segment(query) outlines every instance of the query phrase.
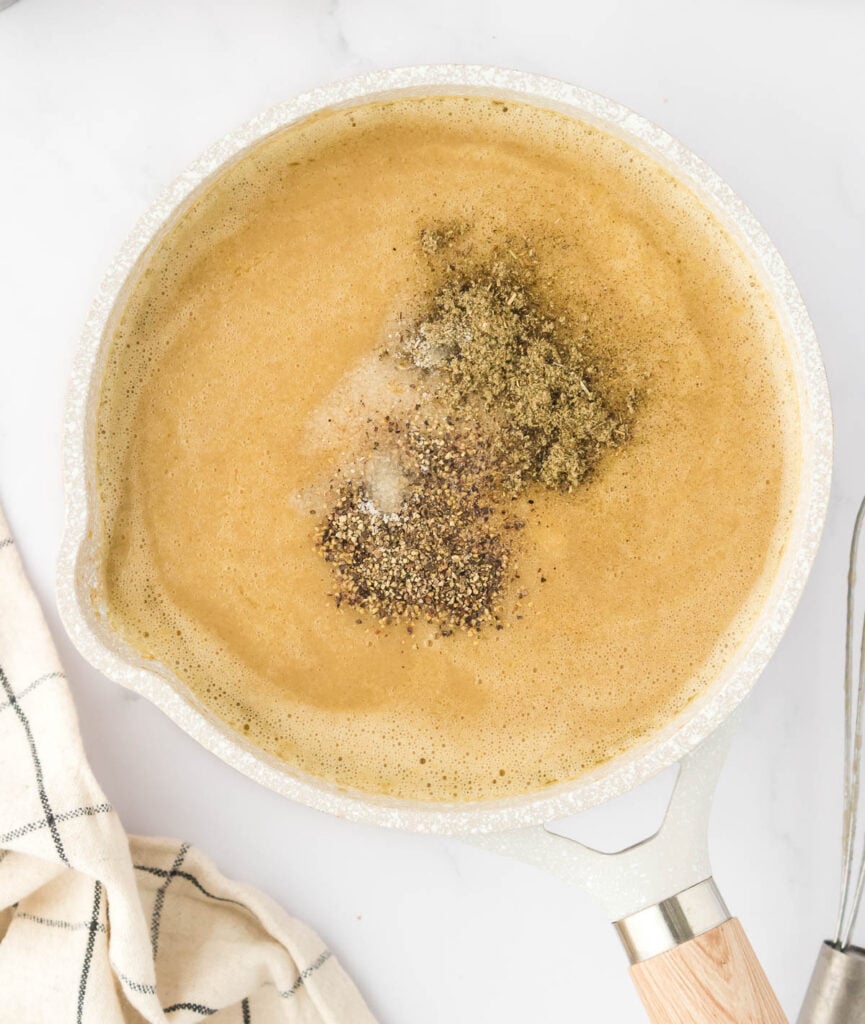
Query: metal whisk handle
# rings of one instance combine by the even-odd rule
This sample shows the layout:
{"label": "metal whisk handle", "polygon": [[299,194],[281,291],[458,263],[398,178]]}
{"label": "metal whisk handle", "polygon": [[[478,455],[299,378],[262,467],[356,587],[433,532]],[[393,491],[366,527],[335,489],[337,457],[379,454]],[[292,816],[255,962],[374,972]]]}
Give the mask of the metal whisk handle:
{"label": "metal whisk handle", "polygon": [[865,1020],[865,950],[852,945],[843,950],[825,941],[820,950],[797,1024],[854,1024]]}
{"label": "metal whisk handle", "polygon": [[865,737],[865,621],[857,643],[856,587],[860,542],[865,529],[865,498],[856,515],[850,549],[847,583],[847,617],[845,637],[844,707],[845,728],[844,743],[844,811],[842,825],[842,855],[841,890],[834,939],[822,944],[797,1024],[852,1024],[865,1021],[865,950],[852,944],[852,937],[865,890],[865,830],[861,823],[862,767],[863,741]]}

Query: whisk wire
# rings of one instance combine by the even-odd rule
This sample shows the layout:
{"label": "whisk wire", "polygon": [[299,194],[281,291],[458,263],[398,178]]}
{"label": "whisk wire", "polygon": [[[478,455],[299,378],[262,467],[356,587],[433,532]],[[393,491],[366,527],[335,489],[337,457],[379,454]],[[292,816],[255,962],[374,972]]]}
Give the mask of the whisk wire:
{"label": "whisk wire", "polygon": [[[854,769],[856,780],[854,797],[858,805],[860,784],[859,786],[862,748],[862,718],[863,694],[865,694],[865,619],[863,621],[862,641],[860,647],[860,654],[858,688],[858,699],[856,725],[856,735],[854,753]],[[850,944],[852,932],[857,918],[865,886],[865,848],[862,848],[853,899],[849,911],[844,931],[840,937],[840,944],[842,949],[846,949]]]}
{"label": "whisk wire", "polygon": [[848,948],[865,888],[865,844],[860,852],[858,865],[855,871],[855,886],[851,894],[851,882],[854,877],[854,864],[858,834],[858,813],[863,733],[863,717],[865,713],[865,620],[863,620],[854,708],[854,630],[855,596],[859,543],[865,517],[865,499],[862,500],[856,517],[850,551],[850,559],[847,583],[847,616],[845,644],[844,710],[845,722],[844,753],[844,806],[842,830],[842,866],[841,889],[834,944],[842,950]]}

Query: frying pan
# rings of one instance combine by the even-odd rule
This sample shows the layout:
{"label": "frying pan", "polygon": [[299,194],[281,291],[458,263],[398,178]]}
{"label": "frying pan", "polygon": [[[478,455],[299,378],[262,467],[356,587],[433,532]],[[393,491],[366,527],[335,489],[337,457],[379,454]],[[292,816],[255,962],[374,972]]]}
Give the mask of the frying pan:
{"label": "frying pan", "polygon": [[[349,819],[416,831],[463,834],[468,841],[539,864],[594,893],[615,923],[632,964],[630,973],[654,1022],[781,1021],[785,1018],[738,921],[730,916],[712,879],[705,834],[711,798],[737,708],[762,671],[789,621],[805,583],[819,541],[830,489],[832,431],[827,383],[813,328],[794,282],[774,246],[746,207],[710,168],[661,129],[609,99],[557,80],[491,67],[446,65],[395,69],[363,75],[307,93],[267,111],[217,143],[160,196],[135,229],[108,272],[87,320],[69,391],[64,456],[67,514],[58,572],[58,604],[68,632],[84,656],[109,677],[150,699],[197,741],[250,778],[299,802]],[[100,592],[98,565],[99,536],[94,463],[95,411],[107,348],[117,314],[151,251],[203,183],[260,138],[316,111],[402,97],[438,94],[478,95],[528,103],[574,116],[625,140],[668,169],[710,208],[745,252],[771,298],[786,338],[799,396],[802,458],[798,498],[790,536],[773,586],[752,629],[703,695],[660,731],[590,773],[539,793],[470,803],[425,803],[355,792],[311,777],[260,751],[213,716],[181,681],[163,666],[143,658],[110,629]],[[602,854],[547,831],[543,825],[618,796],[679,761],[678,779],[663,824],[655,836],[616,854]]]}

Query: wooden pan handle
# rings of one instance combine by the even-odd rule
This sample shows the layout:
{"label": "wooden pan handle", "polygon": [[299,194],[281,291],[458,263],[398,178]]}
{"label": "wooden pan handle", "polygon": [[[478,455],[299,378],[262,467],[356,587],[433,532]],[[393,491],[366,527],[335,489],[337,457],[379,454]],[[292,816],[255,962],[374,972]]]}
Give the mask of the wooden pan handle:
{"label": "wooden pan handle", "polygon": [[631,966],[631,976],[652,1024],[787,1024],[787,1020],[745,933],[737,918],[732,919],[668,951]]}

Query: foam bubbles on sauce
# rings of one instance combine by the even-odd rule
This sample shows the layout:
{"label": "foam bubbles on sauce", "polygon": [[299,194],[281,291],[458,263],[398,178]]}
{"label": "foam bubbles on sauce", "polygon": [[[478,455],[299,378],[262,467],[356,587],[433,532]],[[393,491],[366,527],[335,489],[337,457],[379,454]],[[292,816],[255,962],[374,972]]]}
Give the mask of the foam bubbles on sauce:
{"label": "foam bubbles on sauce", "polygon": [[[733,653],[765,599],[787,537],[798,481],[798,410],[783,334],[766,295],[736,244],[688,190],[624,142],[559,114],[451,96],[330,112],[270,137],[208,184],[156,246],[114,325],[96,424],[104,596],[111,622],[133,646],[177,674],[223,721],[297,769],[351,788],[421,800],[473,800],[527,792],[578,776],[664,724],[700,694]],[[359,610],[333,606],[330,574],[313,543],[324,487],[337,466],[352,465],[369,409],[406,408],[415,398],[375,355],[403,310],[429,287],[426,264],[416,256],[419,228],[447,219],[471,219],[491,234],[532,237],[550,289],[608,345],[626,388],[637,384],[644,394],[630,440],[587,485],[570,495],[531,492],[513,509],[524,521],[517,578],[504,595],[505,629],[443,636],[424,626],[384,626]],[[387,460],[365,464],[376,506],[384,516],[398,503],[401,480]]]}

